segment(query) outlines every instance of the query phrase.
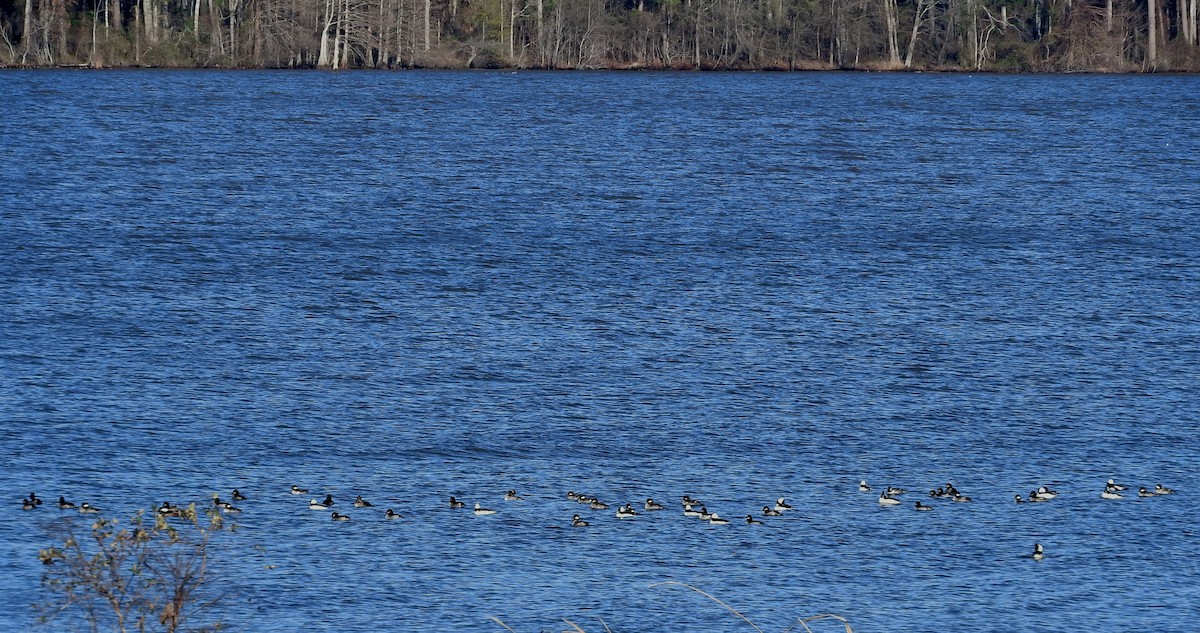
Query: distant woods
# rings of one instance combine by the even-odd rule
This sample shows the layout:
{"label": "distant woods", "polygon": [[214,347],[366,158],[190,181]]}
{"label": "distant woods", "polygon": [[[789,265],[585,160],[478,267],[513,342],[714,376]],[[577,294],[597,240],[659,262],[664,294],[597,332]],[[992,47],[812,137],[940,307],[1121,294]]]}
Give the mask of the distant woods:
{"label": "distant woods", "polygon": [[1197,0],[0,0],[0,65],[52,66],[57,65],[312,68],[394,68],[441,67],[724,69],[906,69],[1026,71],[1200,71]]}

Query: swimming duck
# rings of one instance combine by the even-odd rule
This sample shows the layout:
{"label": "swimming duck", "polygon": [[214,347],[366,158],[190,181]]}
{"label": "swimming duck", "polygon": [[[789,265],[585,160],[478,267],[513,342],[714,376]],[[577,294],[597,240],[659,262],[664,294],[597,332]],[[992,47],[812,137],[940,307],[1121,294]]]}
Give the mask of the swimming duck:
{"label": "swimming duck", "polygon": [[792,509],[792,506],[786,503],[785,498],[781,497],[776,501],[775,508],[776,510],[781,512]]}
{"label": "swimming duck", "polygon": [[654,511],[663,510],[664,508],[662,505],[656,502],[651,498],[647,498],[643,508],[648,511]]}
{"label": "swimming duck", "polygon": [[566,494],[566,498],[569,500],[577,500],[579,495],[573,491],[568,491]]}
{"label": "swimming duck", "polygon": [[1101,493],[1101,497],[1105,499],[1122,499],[1123,497],[1120,493],[1106,489]]}
{"label": "swimming duck", "polygon": [[504,501],[510,501],[523,500],[524,498],[518,495],[514,489],[509,489],[504,496]]}
{"label": "swimming duck", "polygon": [[1160,484],[1156,484],[1154,492],[1158,495],[1165,495],[1174,494],[1175,492],[1172,488],[1165,487]]}
{"label": "swimming duck", "polygon": [[971,497],[959,494],[956,493],[952,500],[959,503],[967,503],[972,501]]}
{"label": "swimming duck", "polygon": [[77,508],[75,504],[66,500],[64,496],[60,496],[58,503],[58,507],[61,509],[72,509]]}
{"label": "swimming duck", "polygon": [[41,499],[37,498],[35,492],[30,492],[28,499],[32,504],[35,507],[42,505],[43,501]]}
{"label": "swimming duck", "polygon": [[334,501],[331,494],[328,494],[323,502],[326,506],[330,506],[334,505]]}
{"label": "swimming duck", "polygon": [[1023,499],[1022,499],[1021,495],[1017,494],[1016,496],[1015,494],[1015,502],[1018,503],[1023,503],[1027,502]]}
{"label": "swimming duck", "polygon": [[1045,486],[1041,486],[1036,492],[1036,496],[1040,499],[1050,500],[1056,497],[1058,493],[1049,489]]}
{"label": "swimming duck", "polygon": [[700,511],[696,510],[689,504],[684,506],[683,515],[689,517],[697,517],[701,516]]}
{"label": "swimming duck", "polygon": [[466,503],[458,500],[453,496],[449,496],[449,508],[466,508]]}
{"label": "swimming duck", "polygon": [[1034,560],[1038,561],[1042,560],[1044,556],[1044,552],[1043,547],[1040,543],[1035,543],[1034,551],[1031,556]]}
{"label": "swimming duck", "polygon": [[92,514],[101,512],[101,509],[92,506],[88,503],[84,501],[78,509],[80,513],[88,514]]}
{"label": "swimming duck", "polygon": [[707,511],[706,507],[702,506],[700,512],[698,516],[702,521],[710,520],[713,515]]}
{"label": "swimming duck", "polygon": [[390,520],[395,520],[403,518],[401,514],[396,513],[392,508],[388,508],[385,513],[385,519]]}
{"label": "swimming duck", "polygon": [[37,505],[35,502],[27,498],[22,500],[22,510],[31,510],[36,509]]}
{"label": "swimming duck", "polygon": [[1139,487],[1138,494],[1139,497],[1152,497],[1157,496],[1155,493],[1148,490],[1144,487]]}
{"label": "swimming duck", "polygon": [[589,503],[589,507],[594,510],[600,510],[609,509],[609,505],[595,498]]}
{"label": "swimming duck", "polygon": [[311,510],[326,510],[330,508],[327,504],[320,502],[314,498],[309,501],[308,508]]}
{"label": "swimming duck", "polygon": [[1026,501],[1033,502],[1044,502],[1049,500],[1049,498],[1039,496],[1038,491],[1033,489],[1029,494]]}
{"label": "swimming duck", "polygon": [[331,519],[334,521],[350,521],[351,517],[347,515],[342,515],[335,511],[331,515]]}
{"label": "swimming duck", "polygon": [[480,503],[476,502],[474,506],[474,514],[478,516],[495,514],[497,512],[492,509],[483,508]]}
{"label": "swimming duck", "polygon": [[174,517],[180,515],[180,511],[178,507],[173,505],[169,501],[164,501],[158,509],[157,507],[156,513],[162,516]]}
{"label": "swimming duck", "polygon": [[690,505],[694,506],[698,506],[703,505],[701,501],[694,499],[687,495],[683,495],[681,503],[685,506]]}
{"label": "swimming duck", "polygon": [[763,516],[782,516],[782,512],[774,509],[769,506],[764,506],[762,510]]}
{"label": "swimming duck", "polygon": [[1106,487],[1110,488],[1114,491],[1122,491],[1127,490],[1127,486],[1115,483],[1115,479],[1111,478],[1106,482]]}
{"label": "swimming duck", "polygon": [[860,480],[858,488],[860,492],[870,492],[871,490],[870,486],[867,484],[866,480]]}
{"label": "swimming duck", "polygon": [[579,514],[575,514],[572,518],[572,527],[585,527],[589,526],[589,523],[581,518]]}
{"label": "swimming duck", "polygon": [[232,494],[232,498],[234,502],[240,501],[244,501],[248,498],[237,489],[233,489]]}
{"label": "swimming duck", "polygon": [[886,496],[895,496],[905,494],[908,490],[901,488],[888,486],[885,491]]}
{"label": "swimming duck", "polygon": [[922,504],[920,501],[915,501],[915,509],[919,511],[932,511],[934,507]]}
{"label": "swimming duck", "polygon": [[296,495],[301,495],[306,494],[310,491],[301,488],[296,485],[292,485],[290,489],[291,494]]}
{"label": "swimming duck", "polygon": [[899,500],[889,495],[885,492],[880,495],[878,502],[881,505],[888,506],[897,505],[901,504]]}
{"label": "swimming duck", "polygon": [[709,524],[718,525],[726,525],[730,523],[728,520],[720,517],[715,513],[713,513],[708,520]]}
{"label": "swimming duck", "polygon": [[234,506],[228,502],[221,500],[218,495],[214,493],[213,496],[213,505],[217,508],[223,510],[227,510],[234,509]]}
{"label": "swimming duck", "polygon": [[625,506],[620,506],[616,512],[616,518],[632,518],[638,514],[632,509],[631,505],[627,504]]}
{"label": "swimming duck", "polygon": [[764,524],[762,521],[755,519],[752,515],[748,514],[745,518],[747,525],[760,525]]}
{"label": "swimming duck", "polygon": [[374,507],[370,502],[365,500],[361,495],[358,495],[352,505],[357,508],[370,507]]}

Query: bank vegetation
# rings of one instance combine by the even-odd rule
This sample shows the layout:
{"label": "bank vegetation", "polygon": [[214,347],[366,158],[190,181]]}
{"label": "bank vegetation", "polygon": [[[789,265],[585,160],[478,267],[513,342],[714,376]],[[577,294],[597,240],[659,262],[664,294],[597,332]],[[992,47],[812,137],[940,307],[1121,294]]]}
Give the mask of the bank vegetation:
{"label": "bank vegetation", "polygon": [[1200,48],[1197,44],[1197,0],[0,0],[0,66],[348,68],[739,69],[782,70],[832,69],[1072,72],[1151,72],[1200,70]]}

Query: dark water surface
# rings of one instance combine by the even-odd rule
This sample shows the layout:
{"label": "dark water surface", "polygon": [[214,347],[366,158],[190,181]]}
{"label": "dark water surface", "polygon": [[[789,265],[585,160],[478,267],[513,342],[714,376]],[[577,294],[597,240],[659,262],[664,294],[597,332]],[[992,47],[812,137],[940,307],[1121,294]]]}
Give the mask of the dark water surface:
{"label": "dark water surface", "polygon": [[[592,631],[634,632],[750,629],[720,606],[682,588],[648,586],[671,578],[708,590],[771,632],[824,611],[845,615],[856,632],[1195,630],[1200,601],[1200,476],[1200,78],[822,74],[145,72],[0,72],[0,452],[0,631],[29,630],[48,529],[68,515],[56,509],[20,510],[23,495],[88,501],[123,517],[141,507],[246,492],[235,545],[216,558],[228,595],[220,612],[233,631],[500,631],[493,614],[521,633],[568,628],[565,617]],[[680,515],[683,493],[734,519],[785,495],[797,508],[760,526],[704,524]],[[669,509],[624,522],[565,500],[567,490],[590,492],[613,504],[662,498]],[[1101,500],[1107,478],[1178,489],[1172,498]],[[336,524],[287,491],[293,483],[334,497],[353,521]],[[883,508],[858,480],[912,489],[901,507]],[[1011,499],[1045,483],[1062,493],[1050,503],[1016,505]],[[922,493],[951,481],[975,502],[929,501]],[[488,518],[445,507],[449,494],[500,510]],[[1049,553],[1041,563],[1025,557],[1038,541]],[[379,507],[346,508],[359,493]],[[913,499],[934,503],[935,512],[913,512]],[[567,528],[578,511],[592,527]],[[384,522],[389,505],[407,518]],[[528,499],[503,502],[510,487]]]}

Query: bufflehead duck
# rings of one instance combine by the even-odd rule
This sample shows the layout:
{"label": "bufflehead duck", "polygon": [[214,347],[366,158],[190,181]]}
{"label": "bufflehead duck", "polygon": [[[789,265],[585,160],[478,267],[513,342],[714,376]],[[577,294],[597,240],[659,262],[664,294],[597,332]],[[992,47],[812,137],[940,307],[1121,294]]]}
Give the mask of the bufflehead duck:
{"label": "bufflehead duck", "polygon": [[711,519],[713,515],[707,511],[706,507],[702,506],[699,515],[699,517],[702,521],[706,521]]}
{"label": "bufflehead duck", "polygon": [[365,500],[361,495],[358,495],[352,505],[357,508],[370,507],[374,507],[370,502]]}
{"label": "bufflehead duck", "polygon": [[168,501],[164,501],[160,507],[155,511],[162,516],[180,516],[180,510],[177,506],[171,505]]}
{"label": "bufflehead duck", "polygon": [[489,515],[494,514],[497,512],[491,509],[483,508],[480,503],[475,503],[473,511],[475,515]]}
{"label": "bufflehead duck", "polygon": [[632,518],[638,514],[632,509],[631,505],[627,504],[625,506],[620,506],[616,512],[616,518]]}
{"label": "bufflehead duck", "polygon": [[1105,499],[1122,499],[1123,497],[1120,493],[1106,489],[1101,493],[1101,497]]}
{"label": "bufflehead duck", "polygon": [[233,489],[232,494],[232,498],[235,502],[238,501],[243,501],[247,500],[247,497],[241,493],[238,489]]}
{"label": "bufflehead duck", "polygon": [[509,489],[504,496],[504,501],[510,501],[523,500],[524,498],[520,496],[516,493],[515,489]]}
{"label": "bufflehead duck", "polygon": [[901,488],[888,486],[885,491],[886,496],[893,496],[905,494],[908,490]]}
{"label": "bufflehead duck", "polygon": [[572,527],[585,527],[589,526],[589,523],[581,518],[580,515],[576,514],[572,518]]}
{"label": "bufflehead duck", "polygon": [[704,504],[700,500],[694,499],[687,495],[683,495],[682,500],[682,505],[686,506],[689,505],[696,506],[700,506]]}
{"label": "bufflehead duck", "polygon": [[919,511],[932,511],[934,507],[922,504],[920,501],[915,501],[915,509]]}
{"label": "bufflehead duck", "polygon": [[1035,560],[1039,561],[1043,559],[1044,553],[1043,546],[1039,543],[1035,543],[1034,551],[1031,556]]}
{"label": "bufflehead duck", "polygon": [[335,511],[331,515],[331,519],[334,521],[347,521],[351,520],[350,516],[346,515],[342,515]]}
{"label": "bufflehead duck", "polygon": [[1114,491],[1123,491],[1127,489],[1127,486],[1119,484],[1116,484],[1113,478],[1111,478],[1106,482],[1106,486]]}
{"label": "bufflehead duck", "polygon": [[1154,492],[1158,495],[1163,495],[1174,494],[1175,492],[1172,488],[1165,487],[1160,484],[1156,484]]}
{"label": "bufflehead duck", "polygon": [[663,510],[664,508],[662,505],[656,502],[651,498],[647,498],[643,508],[648,511],[654,511]]}
{"label": "bufflehead duck", "polygon": [[233,505],[220,499],[218,495],[215,492],[213,495],[213,506],[222,510],[227,510],[234,509]]}
{"label": "bufflehead duck", "polygon": [[781,497],[777,501],[775,505],[775,509],[781,512],[792,509],[792,506],[786,503],[785,498]]}
{"label": "bufflehead duck", "polygon": [[714,512],[710,517],[708,521],[710,524],[717,525],[726,525],[730,523],[728,520],[720,517]]}
{"label": "bufflehead duck", "polygon": [[73,509],[77,506],[73,503],[68,501],[61,495],[58,502],[58,507],[61,509]]}
{"label": "bufflehead duck", "polygon": [[388,508],[385,513],[385,519],[392,520],[403,518],[400,514],[396,513],[392,508]]}
{"label": "bufflehead duck", "polygon": [[860,480],[858,488],[860,492],[870,492],[871,490],[870,486],[867,484],[866,480]]}
{"label": "bufflehead duck", "polygon": [[890,496],[885,492],[879,497],[878,504],[888,506],[895,505],[899,505],[900,501],[895,498]]}
{"label": "bufflehead duck", "polygon": [[301,488],[296,485],[292,485],[290,490],[291,494],[296,495],[301,495],[306,494],[310,491]]}
{"label": "bufflehead duck", "polygon": [[597,499],[593,498],[593,500],[589,503],[589,507],[594,510],[600,510],[609,509],[609,505]]}
{"label": "bufflehead duck", "polygon": [[449,508],[466,508],[466,503],[458,500],[453,496],[449,496]]}
{"label": "bufflehead duck", "polygon": [[973,501],[969,496],[965,496],[960,494],[956,494],[953,498],[953,502],[965,503]]}
{"label": "bufflehead duck", "polygon": [[762,521],[755,519],[752,515],[748,514],[745,518],[747,525],[762,525],[763,523]]}
{"label": "bufflehead duck", "polygon": [[1144,487],[1140,487],[1138,491],[1138,497],[1152,497],[1157,496],[1155,493],[1148,490]]}
{"label": "bufflehead duck", "polygon": [[697,517],[701,516],[700,511],[696,510],[689,504],[684,506],[683,515],[690,517]]}
{"label": "bufflehead duck", "polygon": [[22,499],[22,510],[31,510],[36,509],[37,505],[34,501],[26,498],[27,499]]}
{"label": "bufflehead duck", "polygon": [[100,509],[92,506],[88,503],[84,501],[78,509],[80,513],[91,514],[98,513],[102,511]]}
{"label": "bufflehead duck", "polygon": [[1050,490],[1045,486],[1041,486],[1036,492],[1036,496],[1040,499],[1049,500],[1054,498],[1059,494],[1055,491]]}
{"label": "bufflehead duck", "polygon": [[568,491],[566,494],[566,498],[569,500],[577,500],[579,496],[578,494],[573,491]]}
{"label": "bufflehead duck", "polygon": [[783,514],[779,511],[774,509],[769,506],[764,506],[762,512],[764,516],[780,516]]}
{"label": "bufflehead duck", "polygon": [[1016,496],[1015,494],[1015,502],[1018,503],[1023,503],[1027,502],[1023,499],[1022,499],[1021,495],[1017,494]]}
{"label": "bufflehead duck", "polygon": [[314,498],[309,500],[310,501],[308,506],[310,510],[325,510],[329,508],[327,504],[320,502]]}

